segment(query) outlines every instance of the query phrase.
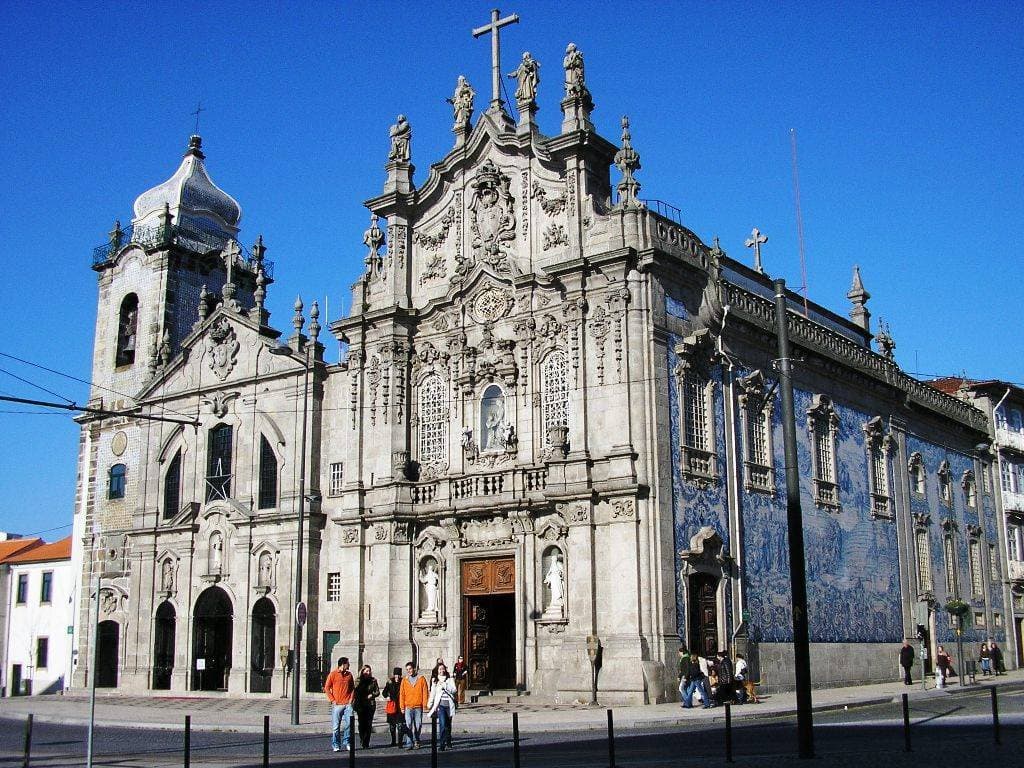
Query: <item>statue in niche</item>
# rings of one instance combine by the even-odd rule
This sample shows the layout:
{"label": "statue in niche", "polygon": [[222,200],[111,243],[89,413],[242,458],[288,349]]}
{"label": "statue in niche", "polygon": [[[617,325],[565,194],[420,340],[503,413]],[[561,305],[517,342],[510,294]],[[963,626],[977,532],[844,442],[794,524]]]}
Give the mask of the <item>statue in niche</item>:
{"label": "statue in niche", "polygon": [[257,586],[268,588],[272,586],[272,573],[273,567],[271,554],[268,552],[264,552],[259,556],[258,567],[258,577]]}
{"label": "statue in niche", "polygon": [[169,592],[173,591],[173,565],[170,559],[163,561],[161,568],[161,590],[165,592]]}
{"label": "statue in niche", "polygon": [[486,451],[501,451],[505,449],[506,425],[506,418],[505,397],[499,386],[490,384],[485,391],[481,403],[481,450]]}
{"label": "statue in niche", "polygon": [[222,572],[223,537],[219,532],[215,532],[211,537],[209,547],[209,572],[214,574]]}
{"label": "statue in niche", "polygon": [[418,578],[424,589],[425,603],[422,612],[423,616],[431,616],[436,617],[438,612],[439,596],[439,576],[436,566],[431,559]]}
{"label": "statue in niche", "polygon": [[397,118],[396,124],[389,129],[390,142],[390,148],[388,159],[392,161],[403,162],[408,162],[410,158],[411,128],[405,116],[400,114]]}
{"label": "statue in niche", "polygon": [[517,104],[524,105],[535,103],[539,81],[539,63],[533,58],[529,52],[523,52],[522,60],[518,68],[506,76],[517,81],[515,96]]}
{"label": "statue in niche", "polygon": [[550,600],[546,610],[561,613],[564,606],[564,569],[560,554],[555,551],[552,556],[550,564],[543,580],[550,590]]}
{"label": "statue in niche", "polygon": [[565,72],[565,93],[567,98],[578,97],[583,97],[589,94],[585,81],[584,72],[584,62],[582,52],[578,50],[574,43],[570,43],[567,47],[563,65]]}
{"label": "statue in niche", "polygon": [[463,75],[459,75],[453,96],[446,100],[453,106],[454,118],[453,131],[465,131],[469,129],[471,119],[474,109],[474,102],[475,92]]}

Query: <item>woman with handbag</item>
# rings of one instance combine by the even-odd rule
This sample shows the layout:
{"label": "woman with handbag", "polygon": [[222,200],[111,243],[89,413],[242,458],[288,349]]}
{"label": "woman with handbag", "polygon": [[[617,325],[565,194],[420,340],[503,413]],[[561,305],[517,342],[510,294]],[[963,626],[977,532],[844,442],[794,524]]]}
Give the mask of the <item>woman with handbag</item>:
{"label": "woman with handbag", "polygon": [[395,667],[392,677],[385,686],[381,695],[386,701],[385,708],[386,718],[391,738],[390,746],[396,746],[400,744],[403,733],[404,723],[404,718],[399,706],[399,697],[402,678],[402,671],[400,667]]}
{"label": "woman with handbag", "polygon": [[449,676],[446,665],[442,661],[437,668],[437,679],[431,687],[429,694],[428,709],[425,714],[429,717],[436,715],[438,720],[438,742],[442,751],[452,746],[452,720],[456,709],[457,691],[454,680]]}
{"label": "woman with handbag", "polygon": [[372,724],[376,707],[376,699],[380,694],[380,689],[377,681],[372,675],[372,668],[368,665],[364,665],[361,669],[355,685],[354,704],[358,721],[359,734],[362,749],[368,749],[372,732]]}

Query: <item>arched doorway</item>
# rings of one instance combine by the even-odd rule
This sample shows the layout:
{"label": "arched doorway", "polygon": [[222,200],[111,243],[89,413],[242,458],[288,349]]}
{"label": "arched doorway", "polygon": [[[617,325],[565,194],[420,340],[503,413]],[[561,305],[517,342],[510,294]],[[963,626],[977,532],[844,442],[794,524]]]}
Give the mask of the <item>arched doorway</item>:
{"label": "arched doorway", "polygon": [[254,605],[252,617],[250,671],[250,691],[255,692],[269,693],[274,670],[276,614],[274,605],[267,597],[258,600]]}
{"label": "arched doorway", "polygon": [[164,601],[157,609],[155,620],[154,658],[153,665],[152,688],[156,690],[169,690],[171,686],[171,680],[174,663],[176,616],[175,607],[168,601]]}
{"label": "arched doorway", "polygon": [[719,581],[718,577],[704,573],[697,573],[689,576],[689,632],[688,645],[691,651],[706,657],[713,657],[720,647],[718,632],[718,611],[717,596]]}
{"label": "arched doorway", "polygon": [[97,630],[97,647],[96,686],[103,688],[116,688],[118,683],[119,631],[119,624],[111,619],[99,623]]}
{"label": "arched doorway", "polygon": [[197,690],[225,690],[227,686],[227,675],[231,665],[232,633],[233,624],[232,605],[230,598],[223,589],[213,586],[202,592],[196,602],[194,614],[192,689]]}

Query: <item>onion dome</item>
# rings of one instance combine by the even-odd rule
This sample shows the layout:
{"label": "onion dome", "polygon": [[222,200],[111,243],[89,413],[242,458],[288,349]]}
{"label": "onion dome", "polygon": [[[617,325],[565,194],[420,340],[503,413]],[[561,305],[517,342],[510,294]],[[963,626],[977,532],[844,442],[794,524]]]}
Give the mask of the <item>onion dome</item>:
{"label": "onion dome", "polygon": [[232,238],[237,234],[242,210],[237,202],[213,183],[205,168],[200,136],[192,135],[180,166],[170,179],[141,194],[134,203],[134,217],[133,224],[136,228],[159,224],[159,217],[167,205],[177,227]]}

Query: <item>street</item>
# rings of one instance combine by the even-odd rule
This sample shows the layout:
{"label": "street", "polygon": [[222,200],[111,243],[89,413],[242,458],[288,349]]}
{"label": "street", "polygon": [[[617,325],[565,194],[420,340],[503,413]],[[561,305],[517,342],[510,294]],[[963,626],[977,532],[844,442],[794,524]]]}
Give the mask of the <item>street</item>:
{"label": "street", "polygon": [[[994,744],[989,692],[976,689],[911,703],[912,753],[904,753],[901,708],[897,702],[815,713],[815,755],[827,765],[920,765],[923,760],[936,767],[1000,760],[1021,752],[1024,747],[1024,688],[1000,690],[1001,747]],[[708,719],[683,727],[658,727],[616,733],[615,765],[659,767],[725,763],[725,732],[720,708]],[[182,732],[162,729],[105,726],[97,728],[95,765],[127,767],[183,765]],[[577,766],[589,768],[609,765],[608,743],[604,734],[593,730],[521,733],[521,766]],[[737,765],[781,765],[796,762],[795,719],[791,714],[738,721],[733,726],[733,753]],[[256,768],[262,765],[262,735],[199,730],[191,734],[191,765]],[[33,733],[32,766],[79,766],[84,763],[86,728],[37,722]],[[328,737],[301,733],[272,733],[270,745],[271,765],[289,768],[311,765],[345,765],[349,755],[330,753]],[[438,766],[512,766],[512,739],[507,733],[469,735],[456,730],[455,750],[438,754]],[[356,765],[430,766],[429,723],[426,746],[415,752],[379,747],[387,733],[375,733],[375,747],[356,753]],[[24,721],[0,719],[0,765],[20,764]]]}

